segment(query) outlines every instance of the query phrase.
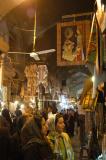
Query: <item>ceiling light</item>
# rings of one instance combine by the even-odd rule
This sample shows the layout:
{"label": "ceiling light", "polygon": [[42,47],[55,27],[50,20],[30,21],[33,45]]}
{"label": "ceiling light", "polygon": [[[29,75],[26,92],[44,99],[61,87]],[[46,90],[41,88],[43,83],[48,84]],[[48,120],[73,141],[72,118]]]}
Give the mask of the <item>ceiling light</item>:
{"label": "ceiling light", "polygon": [[91,79],[93,83],[95,80],[95,76],[91,76],[93,77]]}

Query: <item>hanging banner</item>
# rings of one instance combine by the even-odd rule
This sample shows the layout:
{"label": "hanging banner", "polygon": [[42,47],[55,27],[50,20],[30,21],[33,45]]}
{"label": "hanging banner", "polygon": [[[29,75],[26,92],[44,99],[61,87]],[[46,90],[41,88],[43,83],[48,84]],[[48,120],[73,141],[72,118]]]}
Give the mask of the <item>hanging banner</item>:
{"label": "hanging banner", "polygon": [[105,5],[100,1],[102,0],[96,0],[97,2],[97,8],[96,15],[98,22],[100,28],[102,33],[106,30],[106,5]]}
{"label": "hanging banner", "polygon": [[90,63],[95,64],[96,60],[96,56],[98,44],[98,40],[97,27],[95,17],[95,16],[94,14],[92,21],[92,23],[90,27],[91,29],[90,30],[89,39],[88,37],[89,41],[87,47],[86,61]]}
{"label": "hanging banner", "polygon": [[83,65],[85,61],[87,45],[88,43],[88,39],[90,32],[90,21],[86,20],[82,20],[84,21],[67,22],[58,23],[57,26],[57,65],[60,66],[78,65]]}
{"label": "hanging banner", "polygon": [[103,59],[103,69],[105,69],[106,71],[106,35],[103,36],[103,40],[104,44],[103,42],[104,46]]}

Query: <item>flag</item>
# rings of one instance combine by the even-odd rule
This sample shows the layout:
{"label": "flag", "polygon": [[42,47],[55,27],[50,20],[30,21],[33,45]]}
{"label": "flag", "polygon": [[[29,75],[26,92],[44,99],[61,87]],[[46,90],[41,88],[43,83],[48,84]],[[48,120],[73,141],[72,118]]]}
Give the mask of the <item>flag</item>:
{"label": "flag", "polygon": [[102,73],[103,65],[103,61],[104,47],[103,36],[100,30],[99,25],[97,20],[97,47],[96,60],[96,64],[95,65],[97,74],[101,74]]}
{"label": "flag", "polygon": [[90,32],[89,37],[89,41],[87,49],[87,54],[86,61],[89,63],[95,64],[96,59],[97,45],[97,32],[95,18],[95,13],[92,20],[92,23]]}

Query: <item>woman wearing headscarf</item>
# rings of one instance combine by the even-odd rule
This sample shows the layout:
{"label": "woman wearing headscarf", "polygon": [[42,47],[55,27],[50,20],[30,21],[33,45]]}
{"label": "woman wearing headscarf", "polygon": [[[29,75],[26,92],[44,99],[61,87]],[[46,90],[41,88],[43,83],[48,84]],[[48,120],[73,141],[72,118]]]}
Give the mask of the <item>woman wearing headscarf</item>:
{"label": "woman wearing headscarf", "polygon": [[52,158],[53,154],[52,156],[52,151],[47,140],[46,136],[47,132],[47,128],[46,123],[44,118],[40,116],[37,116],[30,118],[25,124],[23,128],[22,129],[21,135],[22,139],[22,147],[23,145],[22,149],[24,158],[22,159],[27,160],[50,160],[54,159]]}
{"label": "woman wearing headscarf", "polygon": [[52,116],[49,120],[48,118],[48,125],[49,129],[48,127],[49,131],[48,138],[50,140],[51,144],[51,146],[55,155],[55,160],[59,159],[60,160],[74,160],[74,155],[71,143],[71,141],[67,133],[64,132],[64,128],[65,126],[63,116],[63,115],[59,113],[57,114],[53,117]]}

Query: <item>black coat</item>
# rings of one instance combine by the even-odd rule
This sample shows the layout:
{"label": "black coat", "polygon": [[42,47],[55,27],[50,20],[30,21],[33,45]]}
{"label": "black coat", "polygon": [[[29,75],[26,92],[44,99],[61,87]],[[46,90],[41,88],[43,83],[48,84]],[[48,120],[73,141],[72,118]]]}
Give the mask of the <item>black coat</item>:
{"label": "black coat", "polygon": [[8,130],[5,126],[4,128],[0,128],[0,156],[1,158],[0,159],[5,160],[10,160],[10,140],[8,132]]}
{"label": "black coat", "polygon": [[52,157],[52,151],[48,143],[48,142],[42,133],[41,129],[42,117],[38,116],[34,117],[33,117],[28,120],[24,126],[21,131],[22,146],[23,156],[24,156],[23,160],[50,160],[54,159]]}
{"label": "black coat", "polygon": [[53,155],[50,147],[47,143],[42,143],[38,141],[38,143],[36,140],[32,142],[31,143],[31,139],[23,148],[23,158],[24,156],[23,160],[52,160],[53,159]]}

